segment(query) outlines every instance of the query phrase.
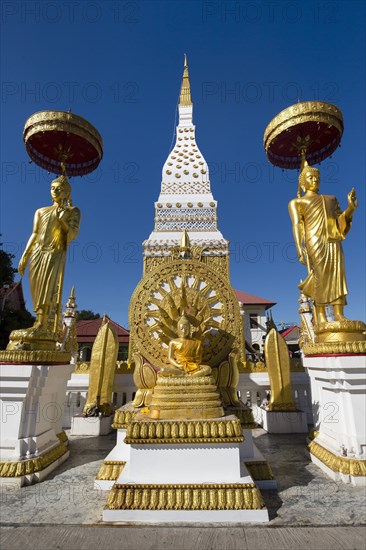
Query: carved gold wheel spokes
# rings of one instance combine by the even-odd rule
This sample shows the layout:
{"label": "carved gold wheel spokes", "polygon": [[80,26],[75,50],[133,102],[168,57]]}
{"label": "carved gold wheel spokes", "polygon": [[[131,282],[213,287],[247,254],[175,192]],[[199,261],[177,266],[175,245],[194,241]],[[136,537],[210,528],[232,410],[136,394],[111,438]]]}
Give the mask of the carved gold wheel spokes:
{"label": "carved gold wheel spokes", "polygon": [[177,337],[177,323],[183,312],[192,325],[192,337],[201,339],[203,343],[203,354],[202,363],[215,366],[225,359],[233,344],[235,327],[240,321],[240,313],[236,310],[237,304],[235,296],[225,277],[205,264],[193,259],[182,260],[174,260],[150,272],[136,289],[130,307],[130,324],[135,347],[151,364],[160,368],[169,364],[167,353],[170,340]]}
{"label": "carved gold wheel spokes", "polygon": [[152,293],[149,303],[147,304],[146,321],[150,335],[161,342],[166,349],[170,340],[177,337],[177,324],[180,317],[185,313],[193,328],[192,336],[203,339],[203,345],[208,347],[217,334],[223,320],[223,306],[212,286],[198,276],[191,275],[171,276],[160,283],[159,288]]}

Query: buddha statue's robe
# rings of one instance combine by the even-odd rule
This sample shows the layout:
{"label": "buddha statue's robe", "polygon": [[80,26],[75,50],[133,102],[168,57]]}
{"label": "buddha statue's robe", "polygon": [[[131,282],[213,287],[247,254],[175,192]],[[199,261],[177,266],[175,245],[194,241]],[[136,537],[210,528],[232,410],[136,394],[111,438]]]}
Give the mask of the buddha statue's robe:
{"label": "buddha statue's robe", "polygon": [[173,344],[174,346],[174,357],[177,363],[182,366],[182,367],[186,373],[191,374],[196,372],[201,369],[202,353],[202,344],[200,340],[196,339],[180,338],[182,339],[175,340]]}
{"label": "buddha statue's robe", "polygon": [[30,256],[29,270],[30,286],[34,310],[37,313],[47,307],[56,305],[57,299],[57,294],[65,264],[67,247],[71,240],[77,237],[80,221],[80,210],[75,207],[68,207],[63,217],[69,228],[68,233],[63,229],[58,218],[57,211],[58,207],[55,203],[54,205],[38,209],[35,214],[34,225],[34,231],[37,235],[37,239],[31,251]]}
{"label": "buddha statue's robe", "polygon": [[345,305],[348,292],[345,273],[344,258],[341,241],[344,240],[351,226],[351,220],[347,220],[344,212],[342,213],[336,197],[328,195],[312,194],[295,200],[303,224],[305,245],[309,260],[311,271],[307,278],[298,286],[306,296],[310,296],[317,306],[330,305]]}

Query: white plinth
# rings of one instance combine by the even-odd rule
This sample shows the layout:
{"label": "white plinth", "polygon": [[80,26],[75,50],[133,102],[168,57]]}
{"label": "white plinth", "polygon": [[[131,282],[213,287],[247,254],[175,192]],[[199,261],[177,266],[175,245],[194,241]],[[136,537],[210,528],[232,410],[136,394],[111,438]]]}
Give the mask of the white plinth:
{"label": "white plinth", "polygon": [[269,433],[308,433],[307,417],[305,412],[301,411],[269,411],[262,407],[256,406],[254,413],[257,422]]}
{"label": "white plinth", "polygon": [[[62,445],[56,435],[62,431],[63,412],[67,381],[71,377],[72,367],[68,364],[41,365],[25,364],[0,364],[0,462],[8,462],[17,463],[38,458],[45,455],[49,456],[57,448]],[[61,462],[69,456],[65,453],[43,469],[43,473],[39,471],[30,475],[13,478],[4,477],[3,480],[13,480],[21,485],[41,480]]]}
{"label": "white plinth", "polygon": [[[314,428],[317,433],[315,441],[324,448],[337,457],[345,457],[357,460],[366,460],[366,356],[362,355],[304,357],[304,365],[310,377],[313,408]],[[353,476],[333,472],[323,463],[321,468],[334,479],[337,479],[355,484],[360,484],[364,482],[364,478],[352,479]],[[319,465],[320,461],[312,455],[312,460]]]}
{"label": "white plinth", "polygon": [[154,524],[165,523],[226,523],[267,523],[269,520],[267,508],[262,510],[196,510],[192,511],[186,510],[103,510],[103,521],[108,522],[115,522],[119,524],[130,523],[150,523]]}
{"label": "white plinth", "polygon": [[[241,479],[239,449],[238,444],[227,444],[226,446],[217,444],[199,444],[191,445],[187,444],[159,445],[131,445],[130,459],[117,482],[122,483],[160,484],[215,483],[233,483],[240,482],[247,483],[252,482],[251,478]],[[154,468],[146,468],[146,464],[154,464]]]}
{"label": "white plinth", "polygon": [[[208,442],[195,442],[194,438],[186,442],[176,441],[167,443],[153,440],[145,441],[137,439],[129,444],[124,443],[126,429],[119,429],[116,446],[106,458],[104,464],[116,465],[123,462],[124,466],[116,481],[108,480],[96,480],[94,487],[100,489],[112,489],[102,519],[107,522],[128,523],[146,522],[150,523],[173,522],[268,522],[268,512],[266,508],[262,508],[258,489],[246,467],[244,454],[248,452],[250,461],[263,461],[263,457],[253,450],[252,437],[249,431],[247,444],[223,439],[218,441]],[[217,509],[217,504],[210,510],[203,499],[203,509],[196,503],[215,492],[219,491],[223,500],[222,509]],[[152,499],[149,504],[142,505],[136,504],[135,497],[139,499],[144,491],[151,491]],[[245,495],[245,500],[238,506],[233,506],[232,497],[233,490]],[[180,504],[174,510],[174,501],[169,498],[177,498]],[[194,502],[189,500],[195,492],[199,501]],[[129,494],[134,494],[131,502]],[[168,491],[172,497],[166,497]],[[225,417],[229,419],[236,417]]]}
{"label": "white plinth", "polygon": [[101,416],[93,417],[84,417],[79,415],[72,417],[71,428],[71,436],[93,436],[108,435],[112,429],[113,415],[106,417]]}
{"label": "white plinth", "polygon": [[[253,484],[253,480],[244,464],[241,460],[239,444],[232,443],[224,444],[175,444],[131,445],[129,460],[118,479],[115,486],[132,486],[136,485],[155,486],[159,491],[159,486],[179,487],[179,485],[204,487],[209,488],[216,485],[232,484],[239,485]],[[240,522],[269,522],[267,508],[262,509],[218,510],[168,510],[164,509],[158,510],[104,509],[102,518],[106,522],[159,523],[163,522],[172,523],[223,522],[227,523]]]}

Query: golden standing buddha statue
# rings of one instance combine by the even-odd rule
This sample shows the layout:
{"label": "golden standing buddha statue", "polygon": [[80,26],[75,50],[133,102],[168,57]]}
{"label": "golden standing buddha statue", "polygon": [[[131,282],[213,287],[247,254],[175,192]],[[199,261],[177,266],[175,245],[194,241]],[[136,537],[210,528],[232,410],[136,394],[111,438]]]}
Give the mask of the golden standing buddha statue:
{"label": "golden standing buddha statue", "polygon": [[[64,269],[68,244],[77,237],[81,217],[80,210],[72,205],[71,198],[71,188],[66,176],[63,175],[51,182],[51,195],[54,205],[41,208],[35,212],[33,230],[19,263],[18,270],[22,277],[29,259],[29,278],[34,311],[36,315],[36,321],[33,328],[48,331],[48,319],[51,313],[61,305],[61,295]],[[54,332],[58,328],[55,321]]]}
{"label": "golden standing buddha statue", "polygon": [[341,241],[344,240],[351,226],[353,214],[358,205],[355,191],[353,188],[348,195],[348,207],[342,213],[337,199],[333,196],[319,194],[320,174],[319,170],[306,164],[300,174],[299,183],[305,194],[289,202],[289,211],[293,226],[293,232],[299,261],[308,267],[309,275],[298,287],[304,294],[312,299],[315,310],[316,324],[327,323],[325,308],[328,304],[334,307],[334,320],[339,322],[344,321],[343,310],[348,292],[345,273],[344,258]]}

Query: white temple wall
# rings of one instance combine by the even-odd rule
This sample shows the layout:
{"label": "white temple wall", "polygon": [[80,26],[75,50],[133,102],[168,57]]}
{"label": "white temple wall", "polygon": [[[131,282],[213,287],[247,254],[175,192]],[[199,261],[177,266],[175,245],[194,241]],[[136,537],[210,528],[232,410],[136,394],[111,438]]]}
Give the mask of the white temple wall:
{"label": "white temple wall", "polygon": [[[71,378],[68,383],[64,409],[64,428],[71,428],[71,417],[82,413],[86,400],[88,390],[89,378],[89,373],[77,374],[73,373]],[[240,397],[244,403],[248,402],[254,406],[266,400],[270,389],[269,377],[267,372],[260,372],[256,373],[240,373],[239,379],[238,390]],[[308,375],[303,372],[292,372],[291,378],[295,402],[300,410],[306,412],[308,423],[313,423],[312,408],[312,403],[310,391],[310,383]],[[132,374],[122,373],[116,373],[113,391],[113,403],[115,408],[119,407],[133,399],[136,391]]]}
{"label": "white temple wall", "polygon": [[[79,374],[73,373],[68,383],[64,404],[64,420],[63,427],[67,429],[71,427],[71,421],[72,417],[82,414],[87,397],[89,382],[89,374],[85,373]],[[136,391],[132,374],[116,373],[113,389],[112,400],[114,408],[118,408],[133,399]]]}

